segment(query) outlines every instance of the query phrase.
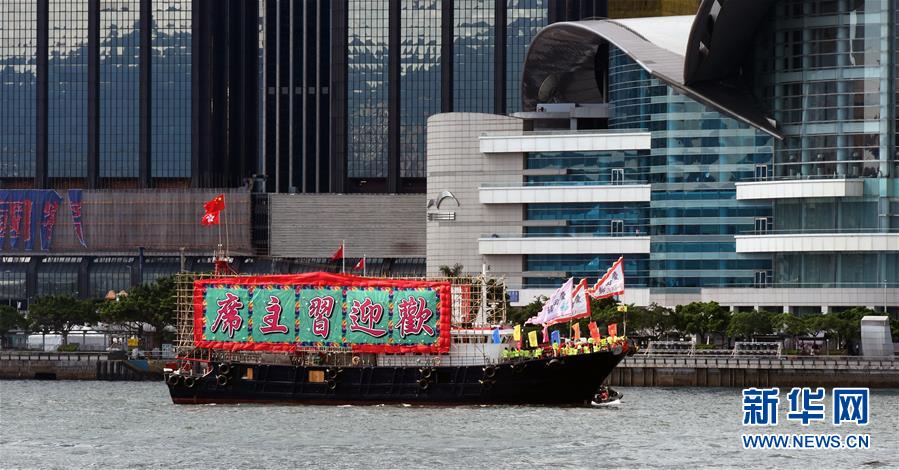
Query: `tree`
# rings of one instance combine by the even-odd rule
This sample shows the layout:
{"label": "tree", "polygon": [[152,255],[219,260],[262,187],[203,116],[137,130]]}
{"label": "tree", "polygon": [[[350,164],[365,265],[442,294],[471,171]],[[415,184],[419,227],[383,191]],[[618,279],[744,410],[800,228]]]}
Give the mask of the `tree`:
{"label": "tree", "polygon": [[441,265],[438,269],[442,276],[450,278],[460,277],[462,273],[463,269],[463,264],[457,263],[451,267],[447,265]]}
{"label": "tree", "polygon": [[79,299],[71,295],[55,295],[41,297],[31,304],[28,313],[28,318],[33,328],[46,334],[52,332],[58,332],[62,340],[62,346],[66,346],[69,333],[76,327],[96,323],[98,319],[95,302],[91,299]]}
{"label": "tree", "polygon": [[27,327],[27,321],[24,316],[15,308],[8,305],[0,305],[0,347],[5,346],[6,335],[13,330]]}
{"label": "tree", "polygon": [[750,312],[737,312],[732,315],[727,330],[727,335],[731,337],[738,337],[742,339],[750,339],[756,335],[770,335],[779,329],[780,316],[766,311],[754,311]]}
{"label": "tree", "polygon": [[675,312],[677,316],[678,330],[695,335],[700,339],[704,338],[707,344],[710,343],[711,334],[718,334],[724,337],[727,331],[727,327],[730,319],[730,313],[715,302],[695,302],[685,305],[680,305],[676,307]]}
{"label": "tree", "polygon": [[166,328],[175,324],[176,315],[175,290],[175,282],[173,277],[166,277],[158,279],[153,283],[136,286],[127,297],[122,297],[117,300],[107,300],[100,306],[100,314],[102,319],[109,323],[122,325],[134,329],[138,335],[143,335],[145,325],[151,326],[154,331],[153,337],[155,345],[159,345],[163,342]]}

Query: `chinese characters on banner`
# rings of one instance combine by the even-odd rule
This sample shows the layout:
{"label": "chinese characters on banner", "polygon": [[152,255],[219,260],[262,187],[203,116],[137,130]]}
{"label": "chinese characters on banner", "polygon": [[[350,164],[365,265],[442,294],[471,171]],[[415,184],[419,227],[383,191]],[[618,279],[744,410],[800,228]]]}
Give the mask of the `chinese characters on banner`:
{"label": "chinese characters on banner", "polygon": [[[13,190],[0,190],[0,252],[6,248],[15,250],[34,251],[36,241],[41,251],[51,250],[54,230],[63,201],[62,197],[54,190]],[[69,189],[68,194],[76,240],[83,246],[87,247],[82,221],[82,191],[77,189]]]}
{"label": "chinese characters on banner", "polygon": [[299,275],[234,278],[196,281],[194,295],[195,317],[195,339],[197,346],[236,350],[272,350],[285,351],[300,348],[347,347],[363,352],[447,352],[449,347],[450,286],[443,282],[375,280],[327,273],[312,273]]}

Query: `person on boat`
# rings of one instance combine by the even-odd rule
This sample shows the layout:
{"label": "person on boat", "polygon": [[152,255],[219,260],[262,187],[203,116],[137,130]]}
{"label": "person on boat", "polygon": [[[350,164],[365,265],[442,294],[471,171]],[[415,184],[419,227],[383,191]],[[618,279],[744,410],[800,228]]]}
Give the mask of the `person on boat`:
{"label": "person on boat", "polygon": [[607,387],[601,387],[599,395],[600,401],[601,402],[605,402],[609,400],[609,392]]}

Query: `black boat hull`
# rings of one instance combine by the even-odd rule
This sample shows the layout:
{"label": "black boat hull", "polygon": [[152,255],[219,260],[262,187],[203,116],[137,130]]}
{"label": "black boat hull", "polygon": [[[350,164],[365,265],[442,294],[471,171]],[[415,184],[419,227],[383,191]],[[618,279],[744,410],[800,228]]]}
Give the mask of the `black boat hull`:
{"label": "black boat hull", "polygon": [[497,404],[579,405],[589,403],[599,386],[624,357],[624,352],[617,354],[606,352],[530,360],[486,366],[410,366],[400,367],[378,366],[329,367],[230,363],[224,375],[217,364],[212,373],[189,380],[166,376],[173,403],[180,404],[234,403],[358,404],[385,404],[389,403],[454,405]]}

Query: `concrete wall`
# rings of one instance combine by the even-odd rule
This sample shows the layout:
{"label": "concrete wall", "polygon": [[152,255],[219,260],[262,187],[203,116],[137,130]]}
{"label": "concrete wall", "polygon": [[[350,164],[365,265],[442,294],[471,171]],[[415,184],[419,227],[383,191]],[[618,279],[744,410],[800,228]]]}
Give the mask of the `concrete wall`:
{"label": "concrete wall", "polygon": [[428,118],[427,151],[427,197],[436,200],[443,191],[451,191],[459,201],[459,207],[452,200],[444,200],[440,208],[429,208],[429,213],[444,217],[453,212],[456,220],[432,220],[427,222],[427,272],[429,276],[437,275],[440,265],[462,264],[465,272],[481,272],[482,262],[489,263],[491,275],[505,275],[510,283],[520,283],[521,256],[509,256],[482,258],[478,251],[478,238],[483,234],[522,234],[523,215],[521,206],[489,205],[480,204],[478,193],[480,184],[499,183],[522,183],[523,154],[484,155],[480,152],[478,137],[483,133],[498,132],[508,134],[521,133],[522,120],[504,116],[473,113],[443,113]]}
{"label": "concrete wall", "polygon": [[271,194],[270,199],[270,256],[275,257],[330,257],[339,246],[341,240],[346,240],[346,257],[351,258],[360,257],[364,254],[370,258],[389,257],[405,258],[425,256],[425,215],[426,199],[423,194]]}

